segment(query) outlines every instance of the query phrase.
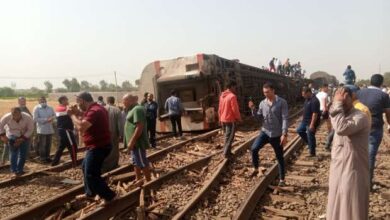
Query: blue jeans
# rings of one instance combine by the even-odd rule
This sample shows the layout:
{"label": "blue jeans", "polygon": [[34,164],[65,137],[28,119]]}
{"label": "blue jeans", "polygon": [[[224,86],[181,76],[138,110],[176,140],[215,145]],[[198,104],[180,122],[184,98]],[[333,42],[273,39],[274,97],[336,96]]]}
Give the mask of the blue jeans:
{"label": "blue jeans", "polygon": [[369,167],[370,177],[370,181],[371,183],[374,175],[374,170],[375,166],[376,158],[377,153],[383,137],[383,128],[374,128],[376,129],[372,129],[369,136]]}
{"label": "blue jeans", "polygon": [[314,132],[310,131],[309,126],[309,125],[303,122],[302,122],[298,128],[297,127],[297,132],[306,144],[308,144],[310,155],[314,156],[315,154],[316,156],[316,145],[315,130]]}
{"label": "blue jeans", "polygon": [[20,174],[23,173],[26,157],[29,145],[29,143],[28,141],[24,141],[17,147],[12,146],[8,145],[10,154],[9,156],[10,160],[10,164],[11,172],[14,173]]}
{"label": "blue jeans", "polygon": [[101,176],[101,170],[104,159],[108,156],[111,150],[111,145],[106,147],[96,148],[87,150],[82,166],[84,177],[84,186],[85,192],[88,197],[93,197],[97,195],[104,199],[108,201],[112,200],[115,196],[115,192],[110,189],[105,181]]}
{"label": "blue jeans", "polygon": [[273,148],[278,162],[279,172],[279,176],[281,180],[284,180],[285,176],[285,169],[284,162],[283,149],[281,145],[280,144],[281,139],[280,136],[270,138],[266,133],[262,131],[259,136],[258,136],[254,142],[251,147],[251,153],[253,166],[257,169],[259,166],[259,158],[258,153],[259,151],[265,144],[270,143]]}

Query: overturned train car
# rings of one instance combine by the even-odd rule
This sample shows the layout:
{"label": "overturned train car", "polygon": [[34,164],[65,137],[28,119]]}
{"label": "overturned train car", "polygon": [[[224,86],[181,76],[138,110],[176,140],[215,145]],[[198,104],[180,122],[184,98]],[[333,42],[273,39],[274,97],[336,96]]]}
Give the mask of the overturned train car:
{"label": "overturned train car", "polygon": [[164,109],[165,100],[170,96],[170,90],[175,89],[183,104],[185,112],[182,116],[182,123],[183,131],[199,131],[212,129],[218,127],[218,105],[219,97],[229,80],[234,80],[238,83],[237,95],[240,108],[242,114],[248,114],[249,110],[246,103],[251,99],[257,103],[263,98],[262,89],[262,85],[267,81],[272,82],[276,87],[276,91],[278,95],[286,99],[290,105],[293,105],[300,96],[300,88],[303,84],[303,80],[299,79],[294,79],[280,75],[255,67],[240,63],[236,60],[230,60],[215,55],[199,54],[194,56],[184,57],[168,60],[156,61],[147,65],[144,69],[141,76],[139,91],[141,96],[146,92],[154,93],[156,101],[159,105],[159,112],[160,118],[157,122],[157,132],[171,132],[171,123]]}

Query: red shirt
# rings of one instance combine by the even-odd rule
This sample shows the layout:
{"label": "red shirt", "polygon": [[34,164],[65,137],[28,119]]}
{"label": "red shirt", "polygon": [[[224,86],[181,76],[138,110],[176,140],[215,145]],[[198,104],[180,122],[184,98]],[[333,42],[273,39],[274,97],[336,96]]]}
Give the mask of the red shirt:
{"label": "red shirt", "polygon": [[108,147],[111,143],[109,127],[109,123],[108,114],[107,110],[102,106],[96,103],[92,103],[84,114],[83,119],[87,121],[93,125],[87,129],[83,134],[83,139],[86,147],[90,149],[100,147]]}

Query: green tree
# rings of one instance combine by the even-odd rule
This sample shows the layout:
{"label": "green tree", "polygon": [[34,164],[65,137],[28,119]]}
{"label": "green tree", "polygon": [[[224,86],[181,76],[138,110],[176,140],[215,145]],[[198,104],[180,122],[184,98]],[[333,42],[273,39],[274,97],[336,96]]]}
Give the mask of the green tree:
{"label": "green tree", "polygon": [[0,97],[11,97],[15,96],[15,90],[11,89],[13,88],[7,87],[0,87]]}
{"label": "green tree", "polygon": [[91,84],[87,81],[83,80],[85,81],[81,81],[80,84],[81,90],[87,90],[85,91],[90,90],[91,86]]}
{"label": "green tree", "polygon": [[71,82],[71,92],[79,92],[81,87],[80,84],[76,78],[72,78],[70,82]]}
{"label": "green tree", "polygon": [[105,80],[101,80],[99,83],[100,85],[100,89],[103,91],[107,91],[108,85],[108,84]]}
{"label": "green tree", "polygon": [[122,83],[122,89],[125,91],[130,91],[135,87],[127,80],[123,82]]}
{"label": "green tree", "polygon": [[71,92],[71,81],[67,79],[66,79],[62,82],[69,92],[70,90]]}
{"label": "green tree", "polygon": [[46,81],[44,82],[45,88],[46,93],[51,93],[53,90],[53,85],[50,81]]}

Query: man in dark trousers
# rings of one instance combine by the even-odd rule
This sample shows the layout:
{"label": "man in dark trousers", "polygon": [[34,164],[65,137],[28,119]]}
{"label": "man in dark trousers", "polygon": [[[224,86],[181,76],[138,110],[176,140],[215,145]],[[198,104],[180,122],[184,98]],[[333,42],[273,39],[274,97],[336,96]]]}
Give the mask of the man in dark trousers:
{"label": "man in dark trousers", "polygon": [[[171,96],[166,100],[165,105],[165,109],[168,113],[171,121],[172,127],[173,132],[175,137],[182,138],[182,133],[181,116],[183,112],[183,107],[180,98],[177,97],[177,92],[174,90],[171,91]],[[178,130],[178,135],[177,132],[177,128]]]}
{"label": "man in dark trousers", "polygon": [[74,136],[74,126],[71,118],[67,111],[67,107],[69,104],[68,98],[65,96],[60,96],[58,100],[60,104],[55,108],[55,112],[57,121],[58,143],[58,147],[51,165],[53,166],[58,165],[64,149],[67,148],[70,154],[72,161],[73,167],[77,166],[77,145],[76,140]]}
{"label": "man in dark trousers", "polygon": [[108,156],[112,148],[109,127],[108,111],[102,106],[93,101],[91,94],[87,92],[82,92],[77,95],[77,101],[78,107],[82,112],[79,111],[76,106],[72,106],[68,112],[70,113],[74,124],[78,130],[82,133],[83,140],[87,149],[82,167],[84,176],[84,181],[85,195],[79,196],[77,198],[93,198],[97,195],[104,200],[104,204],[111,201],[115,198],[116,193],[110,189],[105,181],[101,176],[101,170],[104,159]]}
{"label": "man in dark trousers", "polygon": [[300,125],[297,129],[297,132],[306,144],[308,144],[309,149],[310,157],[316,157],[316,142],[315,133],[320,121],[320,103],[316,96],[312,92],[312,90],[308,87],[302,87],[302,95],[305,99],[302,123]]}
{"label": "man in dark trousers", "polygon": [[252,159],[254,170],[252,176],[259,174],[259,159],[258,152],[265,144],[270,143],[273,148],[278,162],[279,168],[279,176],[280,178],[279,185],[282,186],[284,185],[285,174],[283,150],[283,145],[287,143],[288,121],[288,105],[286,101],[282,98],[276,95],[274,86],[270,83],[265,83],[263,86],[263,92],[265,99],[260,102],[258,110],[256,111],[254,103],[251,100],[249,103],[249,107],[252,111],[253,115],[263,120],[262,126],[260,134],[256,139],[252,145],[251,150]]}
{"label": "man in dark trousers", "polygon": [[228,159],[232,156],[231,147],[233,143],[236,129],[237,123],[241,121],[241,116],[238,103],[236,94],[237,92],[237,83],[234,81],[230,81],[227,85],[226,90],[221,93],[219,100],[219,106],[218,110],[219,120],[223,128],[225,133],[224,150],[224,157]]}
{"label": "man in dark trousers", "polygon": [[[373,187],[372,180],[374,175],[374,171],[377,153],[383,137],[383,126],[384,124],[383,115],[384,112],[388,123],[390,123],[390,100],[389,95],[382,91],[381,87],[385,78],[380,74],[374,74],[371,78],[371,86],[365,89],[359,90],[357,93],[357,97],[361,103],[368,107],[371,113],[372,118],[371,122],[371,130],[369,136],[369,147],[368,145],[369,153],[369,165],[370,181],[371,187]],[[390,132],[390,128],[388,127],[386,132]]]}
{"label": "man in dark trousers", "polygon": [[146,110],[147,129],[151,146],[154,148],[156,147],[156,123],[158,108],[158,104],[153,99],[153,94],[149,93],[147,98],[147,102],[144,103],[144,106]]}

